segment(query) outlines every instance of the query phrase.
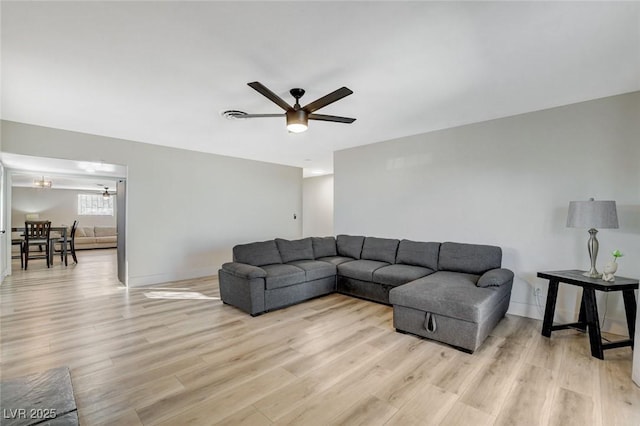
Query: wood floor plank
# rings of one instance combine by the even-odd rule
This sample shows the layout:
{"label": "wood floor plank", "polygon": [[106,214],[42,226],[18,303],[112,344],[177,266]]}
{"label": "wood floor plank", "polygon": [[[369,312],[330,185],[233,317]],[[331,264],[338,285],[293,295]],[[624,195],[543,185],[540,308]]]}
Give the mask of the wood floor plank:
{"label": "wood floor plank", "polygon": [[607,352],[607,357],[604,362],[599,363],[599,377],[601,390],[603,423],[615,425],[640,425],[640,388],[633,383],[627,380],[629,372],[632,366],[632,360],[628,357],[627,352],[622,349],[618,349]]}
{"label": "wood floor plank", "polygon": [[599,389],[596,382],[597,376],[594,372],[598,370],[601,361],[591,356],[589,346],[584,344],[584,339],[585,335],[572,333],[574,334],[566,334],[561,337],[556,338],[556,341],[562,341],[565,345],[565,355],[562,359],[560,369],[559,385],[567,389],[584,394],[591,397],[595,396],[595,390]]}
{"label": "wood floor plank", "polygon": [[440,369],[444,368],[454,358],[454,350],[449,348],[430,346],[426,346],[424,350],[412,352],[409,356],[404,359],[408,362],[402,362],[397,361],[397,366],[378,388],[371,392],[382,400],[398,408],[402,407],[417,394],[423,392],[426,384],[430,383],[432,379]]}
{"label": "wood floor plank", "polygon": [[330,423],[337,425],[364,426],[370,426],[383,425],[397,412],[396,408],[388,404],[373,396],[369,396],[348,408],[335,418],[331,419]]}
{"label": "wood floor plank", "polygon": [[361,383],[356,382],[352,382],[344,386],[334,386],[319,394],[314,397],[306,400],[301,404],[278,420],[275,424],[280,425],[295,425],[322,426],[331,424],[332,419],[340,415],[347,410],[353,405],[369,397],[366,391],[366,386]]}
{"label": "wood floor plank", "polygon": [[[20,271],[19,262],[13,262],[14,273],[0,285],[0,372],[2,380],[69,365],[81,424],[88,425],[222,424],[259,426],[277,424],[330,425],[336,424],[447,425],[537,424],[599,426],[640,424],[640,389],[631,382],[632,352],[629,347],[605,351],[605,361],[590,357],[588,335],[572,330],[556,331],[550,339],[540,335],[541,321],[507,315],[474,354],[467,354],[430,340],[394,332],[391,307],[335,293],[254,318],[221,302],[216,276],[137,288],[124,288],[115,277],[115,250],[80,251],[78,263],[65,267],[58,262],[48,270],[43,262],[33,262],[28,271]],[[146,297],[153,291],[196,292],[207,298],[162,299]]]}
{"label": "wood floor plank", "polygon": [[473,381],[468,387],[462,396],[461,401],[468,405],[479,409],[488,414],[497,415],[506,397],[512,386],[519,368],[522,363],[526,348],[514,340],[506,339],[500,347],[495,358],[483,365]]}
{"label": "wood floor plank", "polygon": [[209,397],[196,404],[186,406],[182,411],[167,419],[161,419],[147,410],[138,413],[143,423],[171,426],[181,424],[211,424],[222,420],[226,417],[228,412],[234,412],[253,404],[260,396],[272,389],[276,389],[294,381],[296,377],[282,368],[276,368],[265,373],[235,387],[214,393]]}
{"label": "wood floor plank", "polygon": [[326,387],[321,386],[321,382],[310,378],[299,378],[288,385],[272,391],[252,404],[270,420],[275,421],[294,409],[305,401],[320,393]]}
{"label": "wood floor plank", "polygon": [[493,425],[495,421],[495,417],[480,410],[458,401],[454,404],[440,424],[443,426],[486,426]]}
{"label": "wood floor plank", "polygon": [[454,394],[461,395],[464,393],[481,369],[485,366],[489,359],[461,352],[457,352],[453,356],[452,360],[437,371],[431,381],[435,385]]}
{"label": "wood floor plank", "polygon": [[594,424],[592,415],[593,411],[593,399],[586,395],[562,388],[559,388],[554,399],[550,414],[549,425],[568,426],[584,426]]}
{"label": "wood floor plank", "polygon": [[411,398],[404,403],[398,410],[399,415],[395,415],[387,424],[401,426],[408,423],[412,424],[433,425],[440,424],[443,419],[458,399],[458,396],[445,390],[432,385],[421,385],[418,393],[414,393]]}
{"label": "wood floor plank", "polygon": [[273,424],[272,422],[259,411],[252,406],[248,406],[214,424],[218,426],[269,426]]}
{"label": "wood floor plank", "polygon": [[555,380],[551,370],[529,364],[525,364],[520,371],[512,388],[508,394],[495,424],[500,426],[505,425],[523,425],[521,426],[544,424],[544,422],[545,405],[550,405],[552,396],[553,386],[546,386]]}

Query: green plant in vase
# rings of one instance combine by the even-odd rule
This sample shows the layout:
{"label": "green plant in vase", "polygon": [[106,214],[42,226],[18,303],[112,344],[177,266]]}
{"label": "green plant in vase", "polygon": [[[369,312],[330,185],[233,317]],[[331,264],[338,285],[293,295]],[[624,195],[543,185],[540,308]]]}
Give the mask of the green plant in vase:
{"label": "green plant in vase", "polygon": [[617,259],[625,255],[617,249],[612,252],[613,260],[605,265],[602,278],[604,281],[613,282],[615,278],[614,275],[617,270],[618,266]]}

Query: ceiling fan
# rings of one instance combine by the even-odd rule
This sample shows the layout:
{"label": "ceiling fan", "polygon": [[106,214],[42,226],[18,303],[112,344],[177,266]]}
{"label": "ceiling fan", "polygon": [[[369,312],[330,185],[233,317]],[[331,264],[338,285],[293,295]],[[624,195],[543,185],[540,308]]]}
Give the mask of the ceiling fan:
{"label": "ceiling fan", "polygon": [[102,193],[103,199],[108,200],[113,193],[114,192],[110,193],[109,194],[108,187],[102,184],[96,184],[104,188],[104,192]]}
{"label": "ceiling fan", "polygon": [[292,106],[261,83],[256,81],[247,84],[252,88],[270,100],[284,110],[285,114],[280,113],[276,114],[249,114],[239,111],[226,111],[225,114],[234,118],[258,118],[279,117],[286,116],[287,128],[290,132],[298,133],[306,131],[308,127],[308,120],[314,120],[344,123],[352,123],[357,119],[330,115],[315,114],[316,111],[353,93],[349,88],[343,87],[332,92],[302,107],[299,103],[300,98],[305,94],[305,90],[298,88],[294,88],[290,90],[290,94],[295,98],[295,104]]}

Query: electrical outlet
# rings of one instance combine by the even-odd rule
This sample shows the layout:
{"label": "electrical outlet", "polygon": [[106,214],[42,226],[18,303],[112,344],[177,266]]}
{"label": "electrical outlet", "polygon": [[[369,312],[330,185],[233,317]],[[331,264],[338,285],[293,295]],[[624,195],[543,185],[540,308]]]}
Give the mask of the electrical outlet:
{"label": "electrical outlet", "polygon": [[541,289],[539,288],[535,288],[534,291],[534,295],[536,296],[540,296],[541,294]]}

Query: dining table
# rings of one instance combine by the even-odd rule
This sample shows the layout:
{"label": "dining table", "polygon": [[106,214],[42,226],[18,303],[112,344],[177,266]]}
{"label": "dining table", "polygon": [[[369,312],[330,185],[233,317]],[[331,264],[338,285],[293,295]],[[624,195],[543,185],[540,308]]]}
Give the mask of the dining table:
{"label": "dining table", "polygon": [[[64,226],[51,226],[50,229],[51,232],[56,232],[60,234],[60,238],[62,238],[62,254],[64,261],[65,266],[69,265],[68,264],[67,253],[67,241],[68,237],[67,235],[68,227]],[[24,227],[12,227],[11,230],[13,232],[17,232],[24,233],[26,228]],[[53,244],[50,250],[50,263],[53,264],[54,253]],[[50,239],[50,243],[52,243],[59,238]]]}

